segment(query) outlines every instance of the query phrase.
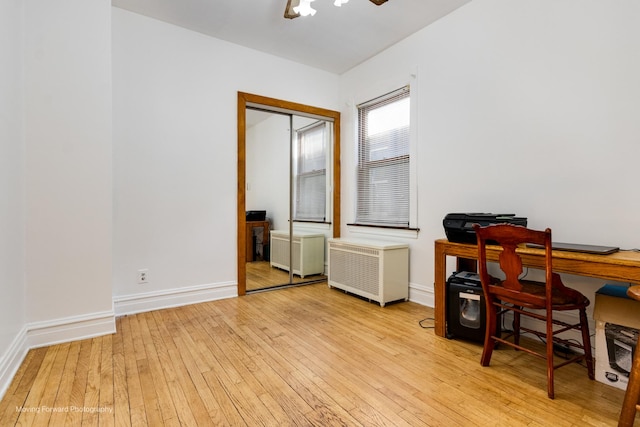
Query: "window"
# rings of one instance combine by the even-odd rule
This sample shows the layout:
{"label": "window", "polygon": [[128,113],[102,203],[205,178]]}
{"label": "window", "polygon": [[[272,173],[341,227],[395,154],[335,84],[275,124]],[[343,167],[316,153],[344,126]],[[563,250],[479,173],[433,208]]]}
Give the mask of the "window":
{"label": "window", "polygon": [[407,228],[410,222],[410,96],[409,85],[395,91],[362,104],[358,105],[358,158],[356,224],[363,225],[375,225]]}
{"label": "window", "polygon": [[325,122],[317,122],[296,131],[296,141],[294,149],[294,179],[295,205],[294,220],[301,221],[317,221],[324,222],[326,218],[326,175],[327,147],[327,126]]}

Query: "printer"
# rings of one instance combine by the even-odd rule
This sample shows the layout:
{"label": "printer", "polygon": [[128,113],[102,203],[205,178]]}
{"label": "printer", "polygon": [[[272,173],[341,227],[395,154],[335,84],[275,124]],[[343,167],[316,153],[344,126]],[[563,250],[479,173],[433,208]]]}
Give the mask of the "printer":
{"label": "printer", "polygon": [[266,219],[266,210],[250,210],[246,211],[246,220],[247,222],[256,221],[265,221]]}
{"label": "printer", "polygon": [[527,217],[518,217],[514,214],[471,213],[448,213],[443,220],[443,224],[448,241],[459,243],[476,243],[477,240],[473,224],[477,224],[484,226],[493,224],[506,223],[523,226],[527,226]]}

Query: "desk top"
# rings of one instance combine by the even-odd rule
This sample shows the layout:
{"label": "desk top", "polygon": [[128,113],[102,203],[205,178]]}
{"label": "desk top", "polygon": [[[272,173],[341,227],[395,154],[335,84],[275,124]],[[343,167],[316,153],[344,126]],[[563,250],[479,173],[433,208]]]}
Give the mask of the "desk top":
{"label": "desk top", "polygon": [[[634,251],[620,251],[612,254],[604,255],[553,250],[552,255],[552,268],[556,272],[596,278],[626,283],[633,283],[640,284],[640,252]],[[478,250],[476,244],[450,242],[446,239],[435,240],[434,285],[434,324],[434,329],[437,336],[445,336],[446,332],[445,307],[446,303],[445,289],[446,283],[446,257],[451,256],[473,260],[478,260]],[[523,266],[544,269],[544,249],[521,247],[518,251],[522,256]],[[496,262],[502,249],[498,246],[487,245],[487,257],[489,261]]]}
{"label": "desk top", "polygon": [[[606,255],[556,250],[552,250],[554,272],[581,275],[623,282],[640,283],[640,251],[622,250]],[[446,239],[440,239],[435,241],[437,250],[443,251],[445,255],[457,256],[462,258],[477,259],[477,244],[451,242]],[[543,268],[544,249],[521,247],[516,251],[523,255],[523,263],[529,267],[538,268]],[[498,255],[501,250],[500,246],[487,245],[487,258],[491,261],[497,261]]]}

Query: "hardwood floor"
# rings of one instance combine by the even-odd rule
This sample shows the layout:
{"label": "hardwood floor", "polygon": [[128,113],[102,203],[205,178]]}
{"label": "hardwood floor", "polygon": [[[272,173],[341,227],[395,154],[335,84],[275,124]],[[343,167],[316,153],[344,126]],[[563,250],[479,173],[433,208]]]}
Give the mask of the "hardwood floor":
{"label": "hardwood floor", "polygon": [[[270,288],[289,283],[289,272],[275,267],[271,267],[269,261],[254,261],[246,264],[246,291],[252,291]],[[304,279],[297,275],[293,275],[293,283],[298,284],[312,282],[316,282],[320,280],[327,280],[325,275],[320,274],[318,275],[305,276]]]}
{"label": "hardwood floor", "polygon": [[555,401],[546,397],[544,361],[507,348],[495,350],[491,367],[480,367],[480,345],[436,337],[431,329],[423,329],[418,323],[432,314],[431,309],[408,301],[382,307],[321,284],[317,284],[117,318],[117,334],[31,350],[0,404],[0,426],[24,425],[45,426],[75,425],[226,426],[586,426],[615,426],[624,392],[588,379],[585,367],[575,364],[557,370]]}

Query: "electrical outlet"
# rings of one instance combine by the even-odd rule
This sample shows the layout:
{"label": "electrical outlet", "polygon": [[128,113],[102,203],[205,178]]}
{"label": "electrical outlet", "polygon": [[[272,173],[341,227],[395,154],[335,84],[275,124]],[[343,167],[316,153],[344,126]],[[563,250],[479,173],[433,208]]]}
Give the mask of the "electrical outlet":
{"label": "electrical outlet", "polygon": [[148,283],[148,269],[140,269],[142,270],[138,270],[138,283],[141,284]]}

